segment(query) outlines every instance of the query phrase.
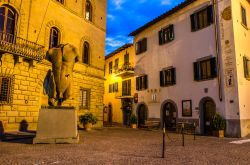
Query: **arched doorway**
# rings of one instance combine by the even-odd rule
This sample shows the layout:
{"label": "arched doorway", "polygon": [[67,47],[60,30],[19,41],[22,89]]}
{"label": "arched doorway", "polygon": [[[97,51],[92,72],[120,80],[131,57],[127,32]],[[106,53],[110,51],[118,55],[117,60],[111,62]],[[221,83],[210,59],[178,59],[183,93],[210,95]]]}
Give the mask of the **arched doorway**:
{"label": "arched doorway", "polygon": [[214,114],[215,116],[216,110],[216,105],[212,99],[208,97],[204,98],[200,101],[200,119],[201,133],[205,135],[212,135],[212,121]]}
{"label": "arched doorway", "polygon": [[112,106],[110,103],[108,106],[108,114],[107,118],[108,118],[107,122],[110,124],[112,124],[112,118],[113,114],[112,113]]}
{"label": "arched doorway", "polygon": [[177,108],[174,102],[173,102],[169,100],[167,101],[165,101],[162,105],[162,110],[161,117],[162,125],[163,127],[163,122],[165,122],[165,125],[166,129],[175,131],[176,130],[177,118],[178,113],[177,112]]}
{"label": "arched doorway", "polygon": [[141,104],[139,105],[138,106],[137,110],[138,122],[138,126],[139,128],[144,126],[146,122],[147,118],[147,108],[145,104]]}

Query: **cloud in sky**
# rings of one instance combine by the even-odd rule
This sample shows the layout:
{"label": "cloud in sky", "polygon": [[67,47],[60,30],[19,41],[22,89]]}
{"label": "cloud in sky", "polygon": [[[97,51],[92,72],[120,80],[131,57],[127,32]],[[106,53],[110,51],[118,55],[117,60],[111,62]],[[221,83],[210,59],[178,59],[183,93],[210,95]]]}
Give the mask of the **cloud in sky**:
{"label": "cloud in sky", "polygon": [[127,0],[108,0],[108,6],[107,25],[107,29],[106,50],[106,54],[108,54],[121,46],[126,43],[131,43],[132,39],[128,37],[128,34],[155,18],[174,7],[175,6],[185,0]]}

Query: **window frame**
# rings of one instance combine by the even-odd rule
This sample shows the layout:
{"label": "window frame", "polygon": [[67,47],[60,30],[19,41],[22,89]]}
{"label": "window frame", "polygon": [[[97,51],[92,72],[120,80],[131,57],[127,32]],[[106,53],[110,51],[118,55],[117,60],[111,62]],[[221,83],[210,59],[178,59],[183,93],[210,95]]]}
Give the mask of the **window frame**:
{"label": "window frame", "polygon": [[[204,81],[211,80],[215,78],[217,78],[218,74],[218,68],[217,61],[216,57],[210,57],[208,58],[199,60],[193,63],[194,75],[194,81]],[[202,70],[203,72],[205,68],[206,71],[206,73],[207,75],[202,74]],[[210,71],[209,69],[210,74],[209,76],[207,68],[210,67]],[[208,67],[207,62],[209,62],[209,66]],[[206,67],[204,68],[201,67],[205,67],[204,66],[206,65]]]}
{"label": "window frame", "polygon": [[[158,32],[159,36],[159,45],[163,45],[172,41],[175,39],[174,26],[174,24],[171,24],[163,28]],[[167,39],[166,37],[167,35]]]}
{"label": "window frame", "polygon": [[113,61],[110,61],[109,64],[109,74],[112,74],[113,72]]}
{"label": "window frame", "polygon": [[137,77],[136,78],[136,90],[139,91],[147,90],[148,88],[148,75],[142,75]]}
{"label": "window frame", "polygon": [[[176,68],[174,67],[170,67],[165,69],[164,69],[160,71],[160,86],[162,87],[166,87],[176,85]],[[167,75],[167,73],[170,73],[170,75]],[[169,81],[166,79],[170,79],[170,81]]]}
{"label": "window frame", "polygon": [[[90,108],[90,104],[91,100],[90,102],[91,96],[91,89],[86,88],[82,88],[81,86],[80,91],[79,102],[80,106],[79,104],[79,109],[89,110]],[[84,97],[83,95],[85,90],[86,94],[86,98],[85,102],[86,100],[85,104],[86,104],[85,106],[83,105],[84,101]]]}
{"label": "window frame", "polygon": [[243,63],[244,75],[245,79],[250,80],[250,60],[245,54],[243,57]]}
{"label": "window frame", "polygon": [[[241,23],[246,29],[248,27],[247,22],[247,13],[246,9],[242,4],[241,6]],[[243,10],[245,12],[243,13]],[[244,14],[245,14],[246,15],[242,15]]]}
{"label": "window frame", "polygon": [[141,39],[135,43],[135,49],[136,55],[142,54],[143,53],[147,51],[147,38],[145,37]]}
{"label": "window frame", "polygon": [[132,90],[131,86],[132,88],[131,83],[131,79],[126,80],[122,81],[122,96],[131,96],[131,88]]}
{"label": "window frame", "polygon": [[[197,11],[196,11],[192,14],[190,16],[191,28],[191,32],[195,32],[206,28],[208,27],[214,23],[214,19],[213,6],[211,5],[207,5],[209,6],[206,6]],[[201,25],[199,23],[200,19],[199,21],[199,14],[201,14],[202,13],[206,13],[206,19],[207,23],[205,26],[204,18],[204,14],[203,16],[202,23],[203,21],[203,25],[201,28]]]}
{"label": "window frame", "polygon": [[[59,46],[61,42],[61,33],[59,29],[56,27],[54,26],[50,28],[50,35],[49,39],[50,37],[49,44],[49,48],[53,48]],[[57,32],[57,45],[53,46],[52,43],[52,42],[54,38],[54,34],[53,36],[54,33],[52,32]]]}
{"label": "window frame", "polygon": [[[12,105],[13,96],[13,92],[14,88],[13,89],[14,80],[14,76],[12,75],[4,75],[0,74],[0,105]],[[7,84],[8,86],[6,91],[6,87],[3,87],[3,79],[7,79],[8,80],[8,84]],[[3,90],[4,88],[4,92],[8,92],[5,94],[7,95],[5,100],[2,100],[3,95],[2,90],[3,92],[2,88]]]}
{"label": "window frame", "polygon": [[[92,3],[88,0],[86,0],[85,3],[86,3],[85,6],[85,17],[84,18],[88,21],[92,22],[93,20],[93,8]],[[87,12],[89,15],[89,17],[87,17]]]}
{"label": "window frame", "polygon": [[[82,63],[87,64],[85,65],[90,65],[90,46],[89,42],[85,41],[84,40],[83,46],[82,59]],[[87,62],[85,62],[86,56],[87,55]],[[88,50],[88,51],[86,54],[86,47]]]}

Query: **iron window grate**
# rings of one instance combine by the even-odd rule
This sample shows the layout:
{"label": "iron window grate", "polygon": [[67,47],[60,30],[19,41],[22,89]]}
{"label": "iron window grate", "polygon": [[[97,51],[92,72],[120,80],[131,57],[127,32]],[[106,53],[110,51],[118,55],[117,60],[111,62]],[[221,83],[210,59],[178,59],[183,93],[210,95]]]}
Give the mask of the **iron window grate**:
{"label": "iron window grate", "polygon": [[0,75],[0,105],[12,104],[12,100],[13,86],[14,77],[10,75]]}

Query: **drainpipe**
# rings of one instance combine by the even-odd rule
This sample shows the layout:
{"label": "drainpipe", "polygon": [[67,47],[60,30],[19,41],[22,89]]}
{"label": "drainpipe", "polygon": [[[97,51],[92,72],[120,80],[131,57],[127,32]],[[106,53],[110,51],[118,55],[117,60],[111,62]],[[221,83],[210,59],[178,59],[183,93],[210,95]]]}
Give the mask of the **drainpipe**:
{"label": "drainpipe", "polygon": [[214,23],[215,30],[215,34],[216,48],[216,57],[217,61],[218,73],[218,77],[219,93],[219,98],[222,103],[222,87],[221,74],[220,55],[219,57],[220,53],[219,55],[220,50],[219,35],[219,31],[218,20],[217,15],[218,17],[217,11],[218,3],[216,1],[218,0],[212,0],[213,6]]}

